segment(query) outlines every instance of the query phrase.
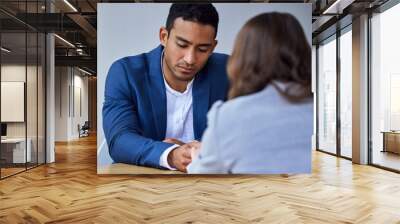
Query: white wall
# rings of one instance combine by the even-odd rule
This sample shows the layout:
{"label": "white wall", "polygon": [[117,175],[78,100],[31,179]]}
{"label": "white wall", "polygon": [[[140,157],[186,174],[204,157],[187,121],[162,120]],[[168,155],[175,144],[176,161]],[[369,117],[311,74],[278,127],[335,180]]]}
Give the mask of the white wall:
{"label": "white wall", "polygon": [[[1,81],[4,82],[22,82],[26,83],[26,68],[28,72],[29,75],[32,70],[33,70],[33,66],[28,66],[26,67],[24,63],[23,65],[17,64],[3,64],[1,67]],[[24,137],[25,135],[25,122],[21,121],[23,122],[7,122],[8,126],[8,136],[11,137],[11,136],[16,137]],[[9,108],[1,108],[2,112],[3,114],[4,112],[5,111],[11,109]],[[23,105],[22,112],[23,112],[23,114],[25,109]],[[3,96],[0,98],[4,98],[8,96]]]}
{"label": "white wall", "polygon": [[[44,153],[45,147],[44,136],[45,132],[44,127],[45,123],[44,116],[44,99],[45,101],[43,82],[44,74],[40,65],[38,66],[27,65],[18,63],[9,63],[1,65],[1,81],[20,82],[24,82],[26,87],[26,100],[23,99],[22,106],[18,108],[4,107],[3,102],[2,103],[3,107],[1,108],[2,112],[15,113],[11,110],[19,110],[23,117],[26,112],[26,121],[24,117],[21,122],[7,122],[7,137],[12,138],[24,138],[25,134],[29,140],[31,151],[32,160],[30,161],[36,162],[36,158],[38,158],[40,163],[44,163]],[[6,95],[2,95],[2,98],[11,98]],[[24,94],[24,90],[19,90],[20,94]],[[25,100],[27,105],[25,107]]]}
{"label": "white wall", "polygon": [[74,71],[74,83],[73,81],[74,90],[72,98],[74,99],[73,105],[74,105],[72,116],[73,115],[72,123],[71,128],[72,126],[71,134],[72,138],[78,138],[79,133],[77,128],[78,124],[81,126],[83,125],[85,121],[88,121],[88,77],[86,76],[81,76],[84,74],[79,71],[76,68]]}
{"label": "white wall", "polygon": [[[161,26],[165,26],[170,4],[150,3],[121,4],[101,3],[97,6],[98,12],[97,22],[98,34],[97,44],[98,48],[97,67],[98,74],[97,85],[98,107],[97,105],[98,123],[97,141],[98,147],[98,161],[103,164],[111,163],[111,161],[106,148],[101,146],[107,146],[104,143],[104,135],[102,127],[102,107],[104,99],[104,88],[107,72],[112,62],[121,57],[147,52],[159,45],[158,33]],[[242,26],[247,20],[256,15],[265,12],[270,12],[274,11],[291,13],[298,19],[304,30],[308,41],[311,46],[311,4],[295,4],[237,3],[219,3],[213,4],[217,9],[220,19],[217,38],[219,41],[215,51],[230,54],[236,35]]]}
{"label": "white wall", "polygon": [[[6,64],[1,66],[1,81],[15,81],[28,83],[26,81],[26,71],[28,75],[36,74],[36,66],[28,66],[17,64]],[[36,102],[30,107],[32,108],[27,109],[27,118],[29,123],[28,128],[28,135],[34,131],[31,130],[36,130],[36,120],[37,118],[36,113],[32,113],[32,111],[36,111],[35,109],[37,106],[36,101],[36,88],[32,89],[33,88],[27,88],[27,104],[30,104],[32,102]],[[25,130],[26,122],[7,122],[7,133],[8,137],[25,137]],[[30,86],[31,85],[36,85],[36,81],[31,80],[28,76]],[[1,108],[1,110],[7,110],[10,108]],[[32,124],[32,121],[35,121],[35,124]]]}
{"label": "white wall", "polygon": [[56,67],[55,70],[55,127],[55,141],[67,141],[68,137],[67,123],[68,113],[68,88],[69,84],[68,67]]}
{"label": "white wall", "polygon": [[[68,141],[79,138],[77,124],[83,125],[88,119],[88,78],[81,72],[75,68],[69,67],[56,67],[55,87],[55,141]],[[81,105],[82,112],[80,114],[79,105]]]}

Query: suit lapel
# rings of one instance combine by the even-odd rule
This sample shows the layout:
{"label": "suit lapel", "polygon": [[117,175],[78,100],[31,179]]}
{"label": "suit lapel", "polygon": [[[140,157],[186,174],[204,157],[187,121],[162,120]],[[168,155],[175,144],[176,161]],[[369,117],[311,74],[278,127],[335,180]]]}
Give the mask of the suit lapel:
{"label": "suit lapel", "polygon": [[207,75],[206,67],[204,67],[202,71],[197,74],[193,84],[192,96],[193,98],[193,124],[195,139],[200,140],[201,135],[206,127],[207,121],[206,116],[209,108],[210,94],[210,84]]}
{"label": "suit lapel", "polygon": [[160,61],[161,63],[161,54],[163,49],[161,45],[149,53],[147,58],[149,65],[149,88],[147,88],[148,93],[150,97],[150,101],[152,106],[152,110],[154,123],[157,131],[157,136],[159,140],[163,140],[165,138],[166,128],[166,118],[167,114],[166,103],[166,92],[165,87],[164,80],[162,76],[161,66]]}

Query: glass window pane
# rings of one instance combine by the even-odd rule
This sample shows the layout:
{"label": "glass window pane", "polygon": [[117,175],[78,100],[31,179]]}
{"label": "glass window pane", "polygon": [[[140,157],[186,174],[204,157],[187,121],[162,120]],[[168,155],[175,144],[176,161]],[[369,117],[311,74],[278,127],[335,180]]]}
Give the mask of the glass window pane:
{"label": "glass window pane", "polygon": [[380,14],[374,15],[371,20],[372,38],[372,54],[371,95],[372,145],[372,163],[393,169],[400,170],[400,84],[400,64],[398,59],[398,55],[400,51],[400,34],[396,28],[400,19],[400,3],[392,8]]}
{"label": "glass window pane", "polygon": [[[25,108],[26,74],[26,32],[4,33],[1,34],[1,46],[3,50],[1,50],[1,105],[1,120],[2,126],[1,154],[2,178],[25,170],[26,160],[30,158],[29,144],[26,143],[26,131]],[[26,149],[27,144],[28,146],[28,152]]]}
{"label": "glass window pane", "polygon": [[351,29],[349,31],[341,35],[340,40],[340,109],[341,133],[341,145],[340,149],[341,151],[341,155],[347,157],[352,158],[352,34]]}
{"label": "glass window pane", "polygon": [[45,45],[45,36],[43,33],[39,33],[38,38],[39,38],[38,43],[38,164],[42,164],[45,163],[45,86],[46,88],[45,81],[46,81],[45,76],[45,62],[46,58]]}
{"label": "glass window pane", "polygon": [[318,51],[318,116],[318,149],[325,151],[332,153],[336,153],[336,40],[335,36],[331,38],[332,40],[326,42],[319,46]]}
{"label": "glass window pane", "polygon": [[[27,96],[27,109],[27,141],[29,145],[31,153],[29,162],[27,163],[27,167],[30,168],[37,166],[38,162],[38,35],[37,31],[32,29],[28,29],[27,32]],[[38,16],[31,16],[39,11],[39,6],[37,1],[31,1],[27,2],[27,6],[26,10],[29,21],[34,24],[38,23]]]}
{"label": "glass window pane", "polygon": [[37,111],[38,99],[37,76],[38,70],[37,66],[38,60],[38,52],[37,45],[38,37],[36,32],[28,32],[27,35],[27,47],[28,51],[27,60],[27,100],[26,98],[27,104],[27,141],[30,146],[30,158],[27,163],[28,169],[37,165],[37,159],[38,155],[37,152],[38,149],[37,144],[38,121],[37,117],[38,115]]}
{"label": "glass window pane", "polygon": [[[0,109],[2,115],[1,119],[2,127],[2,140],[0,146],[0,177],[2,178],[16,173],[45,162],[45,61],[46,57],[45,48],[45,35],[34,28],[35,25],[29,26],[18,20],[0,12],[0,18],[8,21],[5,23],[0,23],[0,30],[1,58],[0,62],[1,68],[1,85],[0,87],[2,96],[0,100],[1,104]],[[0,7],[10,12],[18,18],[26,18],[33,24],[37,24],[35,13],[45,13],[45,0],[34,1],[0,1]]]}

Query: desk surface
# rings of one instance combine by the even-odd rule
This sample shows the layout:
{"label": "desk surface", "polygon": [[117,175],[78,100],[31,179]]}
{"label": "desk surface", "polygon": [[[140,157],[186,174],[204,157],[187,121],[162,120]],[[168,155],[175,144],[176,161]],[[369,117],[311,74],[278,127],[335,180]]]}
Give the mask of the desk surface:
{"label": "desk surface", "polygon": [[178,171],[164,170],[153,168],[139,166],[127,164],[120,163],[116,163],[114,164],[103,166],[98,166],[97,169],[97,173],[100,174],[185,174],[185,173]]}
{"label": "desk surface", "polygon": [[[25,140],[25,138],[4,138],[6,139],[1,139],[1,143],[17,143],[24,142]],[[27,140],[30,141],[29,137]]]}
{"label": "desk surface", "polygon": [[400,131],[381,131],[381,133],[388,134],[400,134]]}

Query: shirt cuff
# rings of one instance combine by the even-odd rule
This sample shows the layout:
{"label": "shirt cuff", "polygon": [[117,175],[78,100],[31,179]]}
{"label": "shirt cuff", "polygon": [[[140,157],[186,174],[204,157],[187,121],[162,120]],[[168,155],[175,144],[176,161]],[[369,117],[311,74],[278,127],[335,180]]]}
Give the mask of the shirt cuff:
{"label": "shirt cuff", "polygon": [[168,156],[171,151],[176,148],[180,146],[181,145],[176,144],[166,149],[162,154],[160,158],[160,162],[159,160],[160,166],[161,166],[170,170],[178,170],[175,168],[171,167],[168,163]]}

